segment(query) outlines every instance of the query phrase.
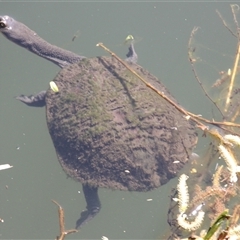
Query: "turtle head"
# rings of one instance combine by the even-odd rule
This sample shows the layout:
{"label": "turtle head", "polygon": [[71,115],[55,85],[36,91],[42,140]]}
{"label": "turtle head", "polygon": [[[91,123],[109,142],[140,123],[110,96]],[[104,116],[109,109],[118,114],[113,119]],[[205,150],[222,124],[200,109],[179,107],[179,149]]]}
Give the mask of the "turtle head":
{"label": "turtle head", "polygon": [[3,34],[6,30],[7,31],[12,29],[12,25],[14,24],[14,19],[6,15],[4,16],[0,16],[0,30]]}
{"label": "turtle head", "polygon": [[13,18],[6,15],[4,16],[0,16],[0,32],[7,38],[11,41],[23,47],[28,48],[30,43],[27,39],[31,39],[31,35],[37,34],[35,32],[31,30],[26,26],[20,22],[17,21],[13,19]]}
{"label": "turtle head", "polygon": [[0,32],[11,41],[17,43],[17,40],[21,39],[23,37],[19,36],[19,32],[14,29],[19,29],[14,27],[16,25],[16,21],[12,18],[6,15],[4,16],[0,16]]}
{"label": "turtle head", "polygon": [[67,65],[74,63],[84,58],[84,57],[58,47],[49,43],[40,37],[38,36],[36,32],[32,30],[22,23],[8,16],[0,16],[0,32],[8,39],[12,42],[32,52],[33,53],[50,61],[62,68]]}

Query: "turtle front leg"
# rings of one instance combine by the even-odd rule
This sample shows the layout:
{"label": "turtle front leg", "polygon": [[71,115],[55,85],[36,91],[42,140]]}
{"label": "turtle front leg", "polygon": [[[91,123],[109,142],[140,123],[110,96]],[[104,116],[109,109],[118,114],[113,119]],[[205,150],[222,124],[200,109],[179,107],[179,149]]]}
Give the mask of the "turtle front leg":
{"label": "turtle front leg", "polygon": [[45,101],[46,91],[42,91],[40,92],[36,95],[35,96],[33,95],[28,96],[24,95],[21,95],[15,98],[18,100],[19,100],[29,106],[36,107],[42,107],[46,105]]}
{"label": "turtle front leg", "polygon": [[80,228],[81,227],[93,218],[94,218],[97,213],[99,213],[99,212],[101,208],[101,203],[98,196],[98,188],[96,187],[91,187],[88,185],[83,185],[83,190],[87,205],[86,210],[84,210],[81,214],[80,218],[77,220],[76,225],[76,229]]}

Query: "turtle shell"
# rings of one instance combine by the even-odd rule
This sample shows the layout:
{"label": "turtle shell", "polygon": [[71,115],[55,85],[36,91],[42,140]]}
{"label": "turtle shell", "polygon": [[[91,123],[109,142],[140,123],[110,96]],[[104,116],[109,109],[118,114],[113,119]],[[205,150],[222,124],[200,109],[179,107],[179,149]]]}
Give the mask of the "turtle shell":
{"label": "turtle shell", "polygon": [[[46,112],[48,128],[53,141],[60,164],[67,175],[80,182],[92,186],[134,191],[147,191],[158,187],[166,183],[175,176],[188,160],[192,150],[197,142],[197,136],[193,123],[185,118],[177,109],[150,89],[113,57],[97,57],[86,59],[62,69],[57,75],[54,80],[59,90],[57,93],[49,89],[46,96]],[[137,64],[130,64],[131,68],[139,73],[150,83],[170,98],[175,101],[168,91],[157,78]]]}

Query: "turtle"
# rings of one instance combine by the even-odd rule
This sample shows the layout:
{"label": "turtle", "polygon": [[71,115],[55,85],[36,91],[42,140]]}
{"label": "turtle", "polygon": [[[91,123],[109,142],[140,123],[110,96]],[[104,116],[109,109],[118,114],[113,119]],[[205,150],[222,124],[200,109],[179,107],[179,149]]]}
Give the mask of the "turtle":
{"label": "turtle", "polygon": [[[44,58],[60,67],[60,71],[53,80],[57,90],[53,92],[51,88],[36,95],[21,95],[16,98],[29,106],[46,108],[46,119],[49,133],[55,148],[58,159],[65,173],[75,180],[81,183],[87,206],[85,210],[81,212],[80,217],[76,222],[76,229],[81,227],[95,217],[102,207],[98,194],[98,188],[108,188],[118,190],[136,191],[141,192],[153,190],[167,183],[170,179],[174,178],[188,161],[195,146],[198,138],[195,125],[167,101],[150,89],[144,84],[120,62],[112,56],[100,56],[88,58],[50,44],[25,25],[8,16],[0,16],[0,31],[7,39],[39,56]],[[138,64],[133,40],[129,46],[127,57],[124,61],[156,88],[167,96],[173,101],[177,102],[160,80]]]}

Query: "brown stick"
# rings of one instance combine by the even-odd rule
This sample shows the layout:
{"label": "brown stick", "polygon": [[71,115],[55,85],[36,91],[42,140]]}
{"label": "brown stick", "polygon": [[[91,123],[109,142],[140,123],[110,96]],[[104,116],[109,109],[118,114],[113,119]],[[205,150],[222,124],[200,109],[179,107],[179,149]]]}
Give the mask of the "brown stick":
{"label": "brown stick", "polygon": [[224,111],[227,112],[229,103],[230,103],[230,96],[231,98],[234,83],[237,70],[238,64],[239,64],[240,52],[240,45],[238,41],[238,44],[236,56],[234,64],[233,69],[231,76],[230,84],[229,89],[227,96],[225,107]]}
{"label": "brown stick", "polygon": [[[229,122],[219,122],[211,121],[209,120],[189,112],[181,107],[173,101],[167,97],[164,93],[158,90],[144,79],[135,71],[130,67],[129,67],[127,63],[125,62],[113,52],[103,45],[103,43],[99,43],[95,46],[98,46],[102,48],[109,53],[120,62],[130,71],[136,76],[143,82],[145,83],[145,85],[161,96],[163,98],[171,104],[178,110],[182,113],[187,117],[189,117],[190,116],[192,120],[196,123],[197,123],[197,127],[198,127],[204,131],[208,129],[208,127],[204,125],[201,121],[214,125],[220,126],[224,126],[239,127],[240,129],[240,125],[238,124],[233,123]],[[228,131],[227,128],[226,131]]]}
{"label": "brown stick", "polygon": [[60,230],[60,234],[61,235],[57,236],[56,240],[64,240],[66,235],[76,232],[79,232],[75,229],[67,230],[65,231],[64,213],[64,211],[62,207],[54,200],[51,201],[54,203],[58,206],[59,223]]}
{"label": "brown stick", "polygon": [[[99,43],[95,46],[99,46],[101,47],[108,52],[115,58],[120,62],[130,71],[136,76],[143,82],[145,83],[145,85],[161,96],[163,98],[169,102],[171,104],[178,110],[186,116],[189,116],[188,111],[185,110],[169,98],[162,92],[158,90],[153,86],[150,84],[135,71],[131,68],[130,68],[126,62],[125,62],[114,53],[106,47],[102,44],[104,43]],[[196,123],[202,127],[206,127],[203,124],[196,119],[192,118]]]}
{"label": "brown stick", "polygon": [[237,37],[237,35],[228,27],[226,22],[223,18],[218,10],[216,10],[217,13],[219,17],[222,21],[223,24],[231,34],[235,37]]}

